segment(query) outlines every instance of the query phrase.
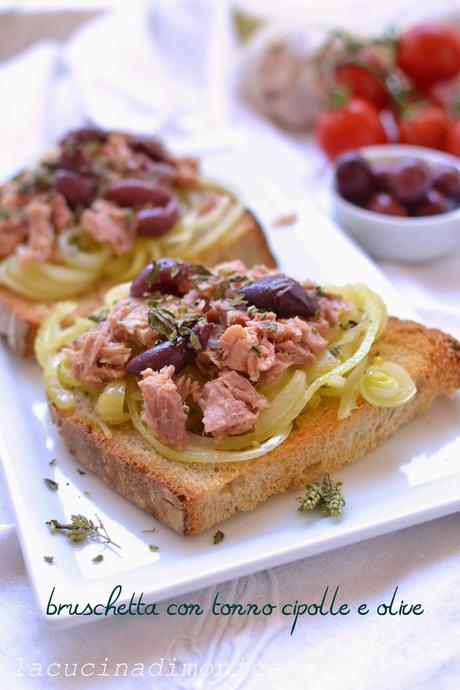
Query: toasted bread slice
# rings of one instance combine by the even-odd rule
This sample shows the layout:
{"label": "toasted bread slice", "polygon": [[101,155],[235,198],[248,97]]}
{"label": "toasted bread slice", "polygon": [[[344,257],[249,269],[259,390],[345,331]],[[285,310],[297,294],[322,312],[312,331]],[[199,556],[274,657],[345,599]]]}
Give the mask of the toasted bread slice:
{"label": "toasted bread slice", "polygon": [[184,535],[196,534],[224,520],[237,511],[250,511],[272,494],[301,486],[326,472],[332,472],[345,463],[358,459],[368,450],[381,443],[398,428],[419,413],[426,411],[437,396],[453,394],[460,385],[460,344],[443,332],[392,317],[383,335],[374,348],[386,359],[401,364],[416,382],[418,392],[407,404],[393,408],[374,407],[362,400],[349,417],[343,420],[337,420],[337,401],[330,398],[324,401],[314,410],[310,409],[300,415],[288,439],[269,454],[250,461],[210,465],[181,463],[166,459],[149,446],[129,423],[113,429],[113,438],[108,439],[88,422],[92,409],[90,400],[82,394],[75,409],[70,413],[58,410],[52,406],[52,415],[68,447],[81,464],[93,471],[115,490],[171,528]]}
{"label": "toasted bread slice", "polygon": [[[39,303],[15,293],[4,286],[0,286],[0,335],[5,336],[9,345],[13,351],[22,356],[33,356],[33,345],[36,333],[40,324],[48,315],[52,307],[52,303]],[[263,232],[255,217],[248,210],[242,220],[229,236],[218,242],[211,245],[204,251],[190,258],[192,261],[211,265],[225,261],[237,259],[243,259],[248,268],[259,263],[272,267],[276,265]],[[79,302],[81,313],[89,313],[100,305],[102,296],[113,283],[104,282],[95,286],[89,291],[75,300]]]}

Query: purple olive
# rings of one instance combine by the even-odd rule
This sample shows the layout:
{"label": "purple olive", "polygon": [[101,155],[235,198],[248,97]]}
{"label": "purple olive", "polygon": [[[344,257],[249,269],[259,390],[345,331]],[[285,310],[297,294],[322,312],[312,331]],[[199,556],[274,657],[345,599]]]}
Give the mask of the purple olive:
{"label": "purple olive", "polygon": [[[197,352],[192,345],[188,336],[180,337],[174,342],[167,341],[157,344],[132,358],[127,365],[127,372],[139,375],[144,370],[148,368],[155,370],[160,370],[163,366],[174,365],[176,374],[196,359]],[[191,329],[198,337],[202,349],[206,348],[212,328],[212,324],[204,322],[196,325]]]}
{"label": "purple olive", "polygon": [[460,197],[460,171],[454,167],[449,165],[441,164],[435,167],[433,171],[433,187],[447,196],[458,198]]}
{"label": "purple olive", "polygon": [[147,296],[152,293],[158,291],[164,294],[170,294],[178,296],[182,296],[188,292],[191,288],[192,284],[189,278],[190,274],[190,268],[189,264],[172,258],[161,258],[147,265],[138,275],[133,281],[131,287],[131,295],[135,297]]}
{"label": "purple olive", "polygon": [[243,295],[248,304],[265,311],[271,311],[281,318],[287,318],[295,316],[306,318],[313,316],[318,308],[316,294],[306,290],[296,281],[282,274],[276,274],[267,276],[239,288],[237,292]]}
{"label": "purple olive", "polygon": [[169,202],[165,207],[145,208],[136,212],[136,232],[140,235],[152,237],[160,236],[169,230],[176,224],[179,215],[178,213],[177,202],[175,198],[171,198]]}
{"label": "purple olive", "polygon": [[108,136],[107,132],[96,126],[88,124],[88,125],[82,127],[68,132],[59,142],[62,147],[66,147],[70,145],[81,144],[93,141],[100,143],[106,142]]}
{"label": "purple olive", "polygon": [[192,329],[193,333],[194,331],[198,337],[202,350],[206,349],[211,333],[213,326],[214,325],[206,321],[204,321],[195,325]]}
{"label": "purple olive", "polygon": [[172,163],[172,158],[159,140],[153,137],[147,137],[132,135],[130,135],[126,141],[132,150],[146,155],[151,159],[157,162],[168,163]]}
{"label": "purple olive", "polygon": [[83,175],[92,175],[93,171],[93,161],[87,156],[84,153],[79,147],[69,152],[63,150],[57,159],[48,163],[48,167],[49,167],[55,170],[68,170]]}
{"label": "purple olive", "polygon": [[158,370],[165,366],[174,365],[176,373],[180,371],[194,361],[196,354],[188,339],[184,338],[180,338],[175,342],[163,342],[148,349],[132,358],[128,363],[126,368],[129,373],[138,375],[147,368]]}
{"label": "purple olive", "polygon": [[365,204],[365,208],[376,213],[397,216],[408,216],[408,211],[406,207],[395,199],[389,194],[385,192],[377,192],[371,196]]}
{"label": "purple olive", "polygon": [[430,188],[432,179],[431,171],[427,164],[422,160],[407,158],[403,158],[395,165],[393,173],[389,180],[392,194],[400,201],[404,203],[411,203],[416,202],[423,198]]}
{"label": "purple olive", "polygon": [[376,189],[380,191],[388,192],[391,187],[391,177],[393,173],[393,169],[391,165],[387,163],[375,163],[372,167],[375,179]]}
{"label": "purple olive", "polygon": [[97,127],[88,125],[79,129],[68,132],[60,141],[60,151],[57,159],[48,163],[49,167],[56,169],[64,169],[85,174],[93,173],[93,159],[86,147],[87,144],[94,143],[100,144],[106,141],[108,134]]}
{"label": "purple olive", "polygon": [[358,154],[354,152],[346,152],[337,159],[335,175],[338,192],[345,198],[352,201],[364,200],[374,191],[375,185],[374,174],[368,161]]}
{"label": "purple olive", "polygon": [[143,179],[127,178],[112,183],[106,190],[104,196],[107,199],[123,206],[134,207],[149,204],[156,206],[166,207],[172,198],[172,193],[166,188]]}
{"label": "purple olive", "polygon": [[419,216],[424,216],[435,215],[445,213],[451,210],[447,197],[437,190],[435,189],[430,189],[424,197],[417,204],[414,209],[414,215]]}
{"label": "purple olive", "polygon": [[73,209],[79,206],[86,206],[90,204],[95,195],[97,188],[97,182],[91,177],[82,175],[77,172],[70,170],[57,169],[54,173],[53,180],[54,188],[64,196],[69,206]]}

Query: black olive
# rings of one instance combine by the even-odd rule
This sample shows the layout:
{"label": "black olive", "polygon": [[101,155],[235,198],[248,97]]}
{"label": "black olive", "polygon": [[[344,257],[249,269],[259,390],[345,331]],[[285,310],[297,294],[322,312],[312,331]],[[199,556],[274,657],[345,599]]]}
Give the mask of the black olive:
{"label": "black olive", "polygon": [[69,145],[81,144],[93,141],[100,143],[106,142],[108,136],[107,132],[96,126],[91,124],[86,125],[77,129],[69,131],[59,142],[62,147],[65,147]]}
{"label": "black olive", "polygon": [[[163,366],[174,365],[176,374],[194,361],[198,351],[193,347],[189,336],[179,337],[175,342],[168,341],[157,344],[132,358],[127,365],[127,372],[138,375],[144,370],[148,368],[155,370],[160,370]],[[202,322],[193,327],[192,330],[197,336],[202,350],[206,348],[212,328],[212,324],[206,322]]]}
{"label": "black olive", "polygon": [[165,366],[174,365],[176,374],[194,361],[196,353],[190,343],[188,338],[180,338],[174,342],[166,341],[154,346],[135,356],[128,363],[126,368],[129,373],[138,375],[147,368],[158,370]]}
{"label": "black olive", "polygon": [[279,318],[287,318],[295,316],[306,318],[313,316],[318,308],[318,304],[316,294],[303,288],[297,281],[282,274],[276,274],[267,276],[239,288],[237,292],[243,295],[247,303],[261,310],[274,312]]}
{"label": "black olive", "polygon": [[63,169],[58,169],[54,171],[53,182],[55,189],[64,196],[70,208],[74,209],[78,206],[86,206],[90,204],[96,193],[97,187],[97,183],[93,177],[86,175],[82,175],[75,171]]}
{"label": "black olive", "polygon": [[362,201],[369,197],[374,190],[376,180],[373,172],[367,160],[355,152],[350,151],[343,154],[337,159],[336,164],[335,178],[338,191],[343,197],[353,202]]}
{"label": "black olive", "polygon": [[163,145],[159,140],[153,137],[148,137],[139,135],[129,135],[127,141],[128,144],[133,151],[143,153],[155,162],[172,163],[172,158]]}
{"label": "black olive", "polygon": [[178,296],[182,296],[188,292],[192,286],[189,280],[189,264],[170,258],[161,258],[146,266],[133,281],[131,287],[131,295],[135,297],[141,297],[159,291],[163,294],[170,294]]}

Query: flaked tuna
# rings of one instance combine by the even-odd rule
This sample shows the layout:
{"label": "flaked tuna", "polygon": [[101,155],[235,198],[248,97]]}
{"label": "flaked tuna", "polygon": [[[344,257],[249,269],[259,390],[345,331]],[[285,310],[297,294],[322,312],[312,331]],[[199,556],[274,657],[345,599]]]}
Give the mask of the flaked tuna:
{"label": "flaked tuna", "polygon": [[20,243],[24,240],[26,233],[26,227],[24,221],[14,215],[11,215],[0,220],[0,258],[3,258],[11,254]]}
{"label": "flaked tuna", "polygon": [[187,157],[178,157],[174,159],[174,163],[175,163],[173,180],[174,184],[183,187],[194,187],[198,184],[199,168],[199,162],[197,158],[193,157]]}
{"label": "flaked tuna", "polygon": [[33,260],[42,263],[50,260],[53,257],[55,236],[54,229],[51,218],[51,207],[44,202],[34,200],[27,206],[28,226],[28,236],[27,245],[24,252],[20,254],[20,263],[24,265]]}
{"label": "flaked tuna", "polygon": [[260,373],[269,370],[273,365],[275,361],[275,350],[273,344],[265,337],[260,338],[255,330],[248,327],[244,327],[238,324],[228,327],[219,340],[219,346],[221,354],[221,365],[223,367],[247,374],[252,381],[256,381],[260,378]]}
{"label": "flaked tuna", "polygon": [[236,259],[231,261],[222,262],[216,265],[213,269],[214,273],[220,274],[223,278],[225,275],[226,277],[234,275],[245,275],[247,270],[245,264],[240,259]]}
{"label": "flaked tuna", "polygon": [[[315,325],[297,317],[293,317],[282,322],[276,322],[276,329],[270,331],[270,337],[274,345],[275,355],[273,366],[264,373],[263,380],[270,380],[292,365],[303,366],[312,366],[318,354],[327,347],[327,339],[320,334]],[[259,326],[264,322],[258,321]]]}
{"label": "flaked tuna", "polygon": [[134,157],[125,134],[116,132],[109,135],[102,147],[102,153],[110,165],[113,170],[121,174],[129,171],[130,160]]}
{"label": "flaked tuna", "polygon": [[109,245],[117,256],[126,253],[132,246],[134,239],[134,225],[131,210],[117,207],[109,202],[102,200],[94,202],[91,208],[84,211],[81,218],[81,226],[95,239],[101,243]]}
{"label": "flaked tuna", "polygon": [[183,401],[184,401],[190,398],[196,402],[198,399],[200,392],[200,385],[197,380],[193,380],[190,376],[182,375],[175,378],[175,383],[178,391]]}
{"label": "flaked tuna", "polygon": [[203,371],[209,371],[211,365],[221,369],[230,369],[246,375],[255,383],[263,375],[264,380],[270,379],[291,365],[308,366],[313,364],[317,354],[327,346],[327,340],[318,331],[315,325],[297,317],[276,322],[274,314],[268,313],[264,315],[256,313],[253,320],[247,320],[244,326],[240,324],[232,324],[222,334],[213,350],[209,349],[200,356],[198,364]]}
{"label": "flaked tuna", "polygon": [[71,373],[76,379],[95,386],[102,386],[113,380],[123,377],[125,373],[125,366],[131,354],[131,350],[121,343],[113,341],[105,326],[103,326],[84,333],[75,340],[70,347],[63,349],[71,361]]}
{"label": "flaked tuna", "polygon": [[148,315],[149,307],[144,301],[134,298],[126,298],[116,303],[111,309],[107,318],[107,326],[112,337],[116,340],[129,342],[139,346],[150,347],[157,340],[158,335],[150,326],[148,320]]}
{"label": "flaked tuna", "polygon": [[209,381],[204,385],[199,403],[203,413],[203,423],[205,432],[211,434],[216,438],[222,438],[228,435],[236,435],[244,433],[252,429],[261,410],[268,406],[268,400],[258,392],[248,380],[234,371],[223,372],[217,379]]}
{"label": "flaked tuna", "polygon": [[174,366],[167,366],[158,371],[147,369],[142,372],[143,379],[139,383],[144,403],[144,419],[159,440],[176,448],[183,448],[188,442],[186,427],[187,416],[184,410],[182,397],[172,377],[175,371]]}
{"label": "flaked tuna", "polygon": [[60,234],[70,227],[72,220],[72,214],[63,195],[61,194],[54,194],[50,201],[51,213],[53,223],[58,234]]}

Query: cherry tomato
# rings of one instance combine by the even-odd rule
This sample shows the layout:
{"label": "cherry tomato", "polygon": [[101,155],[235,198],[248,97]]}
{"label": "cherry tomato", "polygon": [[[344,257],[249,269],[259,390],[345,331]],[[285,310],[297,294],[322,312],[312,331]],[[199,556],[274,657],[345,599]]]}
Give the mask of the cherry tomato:
{"label": "cherry tomato", "polygon": [[400,135],[400,141],[405,144],[423,146],[433,148],[440,148],[449,125],[450,121],[448,114],[442,107],[434,104],[429,104],[413,110],[411,108],[407,116],[403,116],[399,119],[398,123]]}
{"label": "cherry tomato", "polygon": [[352,96],[361,98],[371,103],[380,110],[384,108],[388,101],[387,91],[384,86],[372,72],[371,69],[361,65],[349,63],[337,66],[334,73],[335,78],[338,83],[348,88]]}
{"label": "cherry tomato", "polygon": [[450,27],[438,24],[426,23],[415,26],[401,35],[397,46],[396,63],[415,83],[423,85],[431,84],[454,77],[460,70],[460,35]]}
{"label": "cherry tomato", "polygon": [[327,156],[332,160],[345,151],[359,148],[363,146],[387,143],[388,139],[380,121],[378,112],[375,107],[362,99],[352,98],[343,106],[336,109],[325,111],[319,116],[316,125],[316,135],[320,146]]}
{"label": "cherry tomato", "polygon": [[442,149],[451,154],[455,156],[460,157],[460,120],[456,120],[448,129],[442,143]]}

